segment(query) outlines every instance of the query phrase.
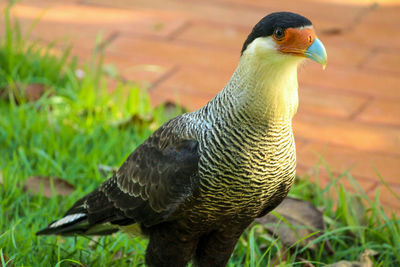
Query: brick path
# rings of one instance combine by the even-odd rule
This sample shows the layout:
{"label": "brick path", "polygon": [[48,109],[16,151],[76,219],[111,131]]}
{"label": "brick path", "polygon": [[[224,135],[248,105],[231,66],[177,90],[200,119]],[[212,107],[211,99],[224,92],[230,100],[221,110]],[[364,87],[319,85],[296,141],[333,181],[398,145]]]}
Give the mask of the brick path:
{"label": "brick path", "polygon": [[[89,56],[98,32],[102,30],[104,39],[110,40],[105,61],[116,64],[126,79],[138,81],[149,89],[155,105],[168,100],[177,101],[190,109],[200,108],[223,87],[236,67],[242,43],[254,24],[263,16],[273,11],[286,10],[301,13],[312,20],[328,52],[328,66],[324,72],[316,63],[309,62],[300,72],[300,107],[294,121],[295,136],[298,149],[298,171],[300,175],[308,174],[314,176],[316,163],[321,158],[328,164],[331,172],[337,176],[347,169],[372,197],[378,188],[381,192],[381,200],[387,205],[400,209],[400,202],[383,186],[378,177],[377,171],[396,193],[400,194],[400,1],[390,1],[328,0],[324,1],[302,0],[293,1],[221,0],[79,0],[71,1],[29,0],[19,4],[15,10],[24,25],[28,25],[47,8],[33,35],[46,41],[67,40],[75,44],[73,52],[82,58]],[[328,172],[325,167],[320,167],[320,175],[323,185],[328,180]]]}

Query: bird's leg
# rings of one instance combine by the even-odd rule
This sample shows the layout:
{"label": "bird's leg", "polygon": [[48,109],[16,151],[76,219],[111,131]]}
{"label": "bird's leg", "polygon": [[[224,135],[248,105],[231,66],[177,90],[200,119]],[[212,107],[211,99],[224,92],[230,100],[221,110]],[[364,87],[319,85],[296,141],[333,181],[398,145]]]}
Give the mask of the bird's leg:
{"label": "bird's leg", "polygon": [[199,267],[221,267],[225,266],[229,259],[241,234],[250,223],[244,224],[240,227],[233,229],[228,227],[223,231],[214,231],[201,237],[197,245],[194,261],[194,266]]}
{"label": "bird's leg", "polygon": [[146,252],[146,265],[152,267],[168,267],[172,266],[177,267],[185,267],[191,259],[194,253],[198,239],[194,237],[190,237],[178,230],[172,225],[165,223],[156,226],[149,229],[149,241]]}

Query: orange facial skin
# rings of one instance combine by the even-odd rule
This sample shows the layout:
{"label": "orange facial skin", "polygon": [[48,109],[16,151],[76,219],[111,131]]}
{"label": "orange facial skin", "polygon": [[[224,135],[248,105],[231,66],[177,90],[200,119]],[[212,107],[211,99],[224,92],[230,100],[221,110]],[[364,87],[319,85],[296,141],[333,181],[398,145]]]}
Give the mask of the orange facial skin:
{"label": "orange facial skin", "polygon": [[294,54],[305,57],[304,53],[313,42],[316,37],[316,35],[313,28],[295,29],[297,28],[289,28],[285,30],[285,34],[283,38],[277,39],[273,37],[278,46],[278,50],[283,53],[289,53]]}

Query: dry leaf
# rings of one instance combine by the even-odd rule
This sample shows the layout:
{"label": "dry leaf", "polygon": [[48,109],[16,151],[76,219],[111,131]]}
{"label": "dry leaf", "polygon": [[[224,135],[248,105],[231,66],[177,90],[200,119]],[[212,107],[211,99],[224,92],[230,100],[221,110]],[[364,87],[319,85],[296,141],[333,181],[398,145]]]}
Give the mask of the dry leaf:
{"label": "dry leaf", "polygon": [[26,101],[30,102],[37,101],[43,95],[46,90],[46,86],[43,84],[35,83],[37,84],[30,84],[26,85],[17,83],[16,85],[15,83],[15,88],[8,86],[5,87],[0,90],[0,98],[6,99],[6,101],[9,97],[9,93],[11,90],[11,94],[18,104],[21,99],[21,98],[26,99]]}
{"label": "dry leaf", "polygon": [[25,87],[25,96],[28,102],[31,102],[36,101],[42,96],[45,91],[45,86],[42,84],[30,84]]}
{"label": "dry leaf", "polygon": [[[299,240],[303,240],[300,245],[304,246],[321,235],[321,234],[325,229],[325,224],[323,218],[323,213],[310,203],[299,199],[287,197],[274,211],[288,221],[289,225],[272,213],[270,213],[263,217],[256,219],[256,221],[264,226],[267,231],[280,238],[282,242],[285,246],[290,247]],[[330,245],[328,241],[325,242],[325,248],[329,253],[333,253]],[[316,232],[321,232],[311,236],[304,240],[302,239]],[[316,244],[308,246],[312,249],[316,249]]]}
{"label": "dry leaf", "polygon": [[370,258],[372,256],[374,256],[378,254],[376,251],[368,249],[366,249],[363,254],[360,255],[360,260],[359,262],[355,261],[349,262],[351,261],[340,261],[336,263],[328,265],[323,266],[326,267],[373,267],[373,263]]}
{"label": "dry leaf", "polygon": [[315,265],[314,265],[310,262],[309,261],[309,260],[299,257],[298,259],[301,261],[303,267],[315,267]]}
{"label": "dry leaf", "polygon": [[4,266],[14,266],[13,261],[9,258],[5,252],[2,252],[2,254],[5,264]]}
{"label": "dry leaf", "polygon": [[344,33],[345,31],[344,29],[336,27],[332,27],[330,28],[322,29],[321,32],[322,35],[340,35]]}
{"label": "dry leaf", "polygon": [[135,126],[140,130],[154,122],[154,118],[152,115],[148,114],[148,115],[135,114],[131,116],[131,117],[119,120],[111,123],[111,125],[119,128],[120,129],[125,129],[131,126]]}
{"label": "dry leaf", "polygon": [[162,104],[164,113],[166,118],[171,118],[175,117],[180,114],[188,112],[188,110],[186,108],[175,103],[170,101],[167,101]]}
{"label": "dry leaf", "polygon": [[[53,189],[54,187],[54,194],[59,195],[67,196],[71,194],[75,189],[73,185],[62,179],[57,177],[51,177],[35,176],[33,177],[29,177],[26,181],[26,185],[25,183],[24,189],[36,195],[42,192],[42,195],[46,197],[51,197],[53,194]],[[53,183],[53,187],[52,186]]]}

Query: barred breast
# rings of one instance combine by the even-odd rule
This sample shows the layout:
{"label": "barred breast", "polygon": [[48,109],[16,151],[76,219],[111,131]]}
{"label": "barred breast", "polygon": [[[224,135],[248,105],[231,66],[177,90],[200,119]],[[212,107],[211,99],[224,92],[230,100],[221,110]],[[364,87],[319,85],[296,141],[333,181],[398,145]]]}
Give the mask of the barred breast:
{"label": "barred breast", "polygon": [[294,140],[290,120],[286,121],[269,122],[265,124],[246,123],[246,118],[216,119],[208,131],[202,131],[200,143],[201,156],[199,165],[200,181],[200,205],[193,207],[198,221],[202,214],[211,222],[213,217],[220,218],[222,214],[236,218],[238,216],[252,219],[264,212],[268,212],[280,203],[287,194],[293,182],[295,176],[296,156]]}

